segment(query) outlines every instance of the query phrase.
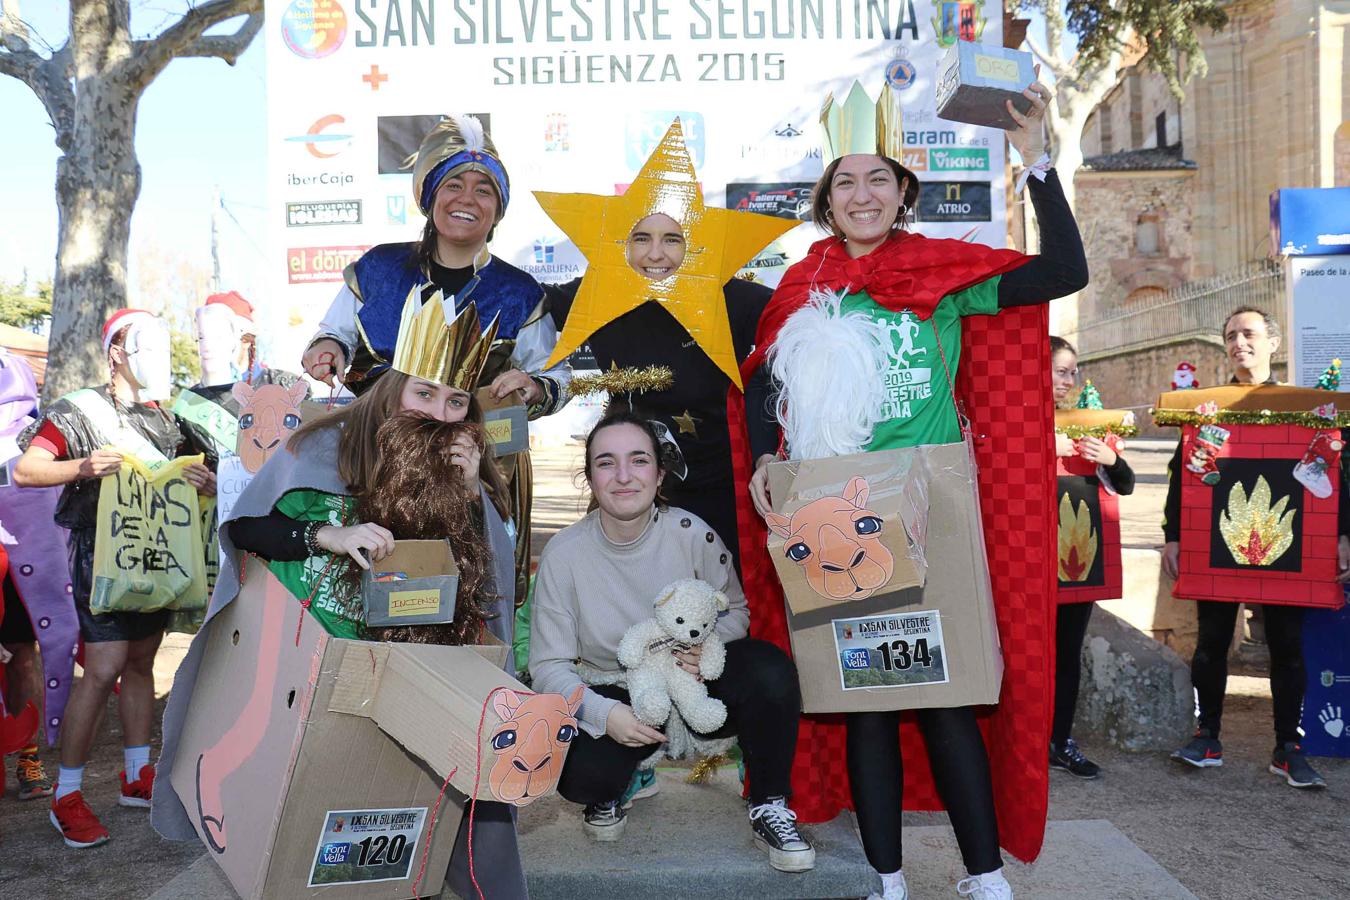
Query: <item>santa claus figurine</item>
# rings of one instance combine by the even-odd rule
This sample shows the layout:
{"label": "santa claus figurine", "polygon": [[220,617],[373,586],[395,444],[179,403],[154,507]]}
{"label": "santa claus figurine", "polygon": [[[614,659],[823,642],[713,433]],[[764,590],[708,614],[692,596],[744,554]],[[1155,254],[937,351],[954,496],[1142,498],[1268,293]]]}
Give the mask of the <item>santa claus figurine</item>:
{"label": "santa claus figurine", "polygon": [[1181,390],[1198,388],[1199,384],[1196,378],[1196,367],[1188,361],[1182,361],[1177,365],[1171,385],[1173,390]]}

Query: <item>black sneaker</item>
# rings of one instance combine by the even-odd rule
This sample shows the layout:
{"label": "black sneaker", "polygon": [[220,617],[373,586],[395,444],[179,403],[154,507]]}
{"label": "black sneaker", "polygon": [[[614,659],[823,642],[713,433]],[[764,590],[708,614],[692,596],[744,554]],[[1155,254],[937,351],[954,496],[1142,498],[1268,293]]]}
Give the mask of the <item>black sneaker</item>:
{"label": "black sneaker", "polygon": [[815,852],[811,844],[802,837],[795,824],[796,813],[788,808],[783,797],[772,797],[766,803],[749,806],[749,816],[756,845],[768,852],[770,865],[777,870],[785,872],[804,872],[814,868]]}
{"label": "black sneaker", "polygon": [[1297,743],[1290,742],[1275,750],[1269,768],[1271,773],[1284,778],[1290,786],[1303,789],[1325,789],[1326,783],[1322,776],[1313,769],[1301,748]]}
{"label": "black sneaker", "polygon": [[1171,753],[1171,759],[1200,768],[1223,766],[1222,746],[1219,740],[1207,731],[1203,729],[1197,731],[1195,735],[1187,745]]}
{"label": "black sneaker", "polygon": [[613,842],[621,839],[626,823],[626,814],[618,800],[600,804],[592,804],[585,807],[583,814],[583,826],[587,834],[594,840],[600,842]]}
{"label": "black sneaker", "polygon": [[1100,774],[1100,767],[1085,757],[1073,738],[1068,738],[1061,747],[1051,743],[1049,754],[1049,767],[1060,769],[1082,779],[1096,779]]}

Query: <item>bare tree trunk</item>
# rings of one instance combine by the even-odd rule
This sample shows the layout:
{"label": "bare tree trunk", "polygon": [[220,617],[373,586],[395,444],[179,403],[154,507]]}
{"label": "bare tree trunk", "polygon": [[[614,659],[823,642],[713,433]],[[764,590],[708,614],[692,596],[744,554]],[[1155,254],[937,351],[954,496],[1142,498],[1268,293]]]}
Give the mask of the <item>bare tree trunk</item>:
{"label": "bare tree trunk", "polygon": [[[53,290],[52,330],[49,340],[49,358],[61,364],[53,365],[44,387],[44,403],[79,388],[108,380],[107,363],[100,342],[88,340],[99,333],[109,313],[126,306],[130,215],[140,192],[140,172],[131,138],[137,97],[124,94],[121,102],[99,103],[105,117],[91,123],[77,110],[77,130],[88,129],[76,146],[89,152],[69,153],[58,160],[56,191],[59,214],[58,252]],[[79,106],[99,90],[86,83]],[[108,100],[119,92],[111,89]]]}

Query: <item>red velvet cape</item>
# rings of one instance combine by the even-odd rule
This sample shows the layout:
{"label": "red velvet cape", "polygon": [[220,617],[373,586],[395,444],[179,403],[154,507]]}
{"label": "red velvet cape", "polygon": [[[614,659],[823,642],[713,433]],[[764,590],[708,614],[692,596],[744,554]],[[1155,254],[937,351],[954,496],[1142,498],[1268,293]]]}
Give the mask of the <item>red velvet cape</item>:
{"label": "red velvet cape", "polygon": [[[1005,668],[1000,705],[980,708],[979,717],[989,751],[1001,843],[1012,855],[1029,862],[1041,851],[1048,806],[1048,751],[1052,704],[1057,561],[1053,426],[1046,308],[1042,305],[1004,309],[997,315],[964,317],[962,355],[956,376],[956,393],[973,425],[984,530]],[[875,301],[891,309],[910,309],[927,319],[942,297],[1022,265],[1029,258],[1014,251],[902,233],[865,257],[851,261],[834,238],[815,243],[806,258],[789,269],[761,319],[755,352],[742,367],[743,384],[757,370],[784,321],[807,302],[810,289],[866,289]],[[729,420],[737,485],[738,524],[744,586],[751,612],[750,635],[773,642],[790,654],[783,595],[766,550],[767,529],[749,501],[748,480],[752,467],[742,394],[732,388],[729,397]],[[792,774],[793,806],[804,822],[828,821],[851,805],[842,715],[803,715]],[[911,715],[901,724],[905,809],[942,810],[933,781],[925,745]]]}

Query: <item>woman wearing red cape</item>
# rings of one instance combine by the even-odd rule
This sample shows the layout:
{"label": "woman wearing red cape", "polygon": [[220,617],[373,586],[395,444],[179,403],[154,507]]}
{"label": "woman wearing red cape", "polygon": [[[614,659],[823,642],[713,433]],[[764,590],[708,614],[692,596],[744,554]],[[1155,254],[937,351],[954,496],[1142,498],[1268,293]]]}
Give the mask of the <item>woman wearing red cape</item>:
{"label": "woman wearing red cape", "polygon": [[[826,821],[846,807],[856,810],[868,860],[883,878],[882,900],[906,898],[900,846],[901,809],[949,810],[969,876],[956,885],[960,896],[995,900],[1014,896],[1001,870],[1000,844],[1019,859],[1031,860],[1040,852],[1047,810],[1047,747],[1054,643],[1055,531],[1051,392],[1048,377],[1046,301],[1080,290],[1087,282],[1086,262],[1074,218],[1044,151],[1042,121],[1051,91],[1036,82],[1024,90],[1030,109],[1007,134],[1024,161],[1041,233],[1041,257],[957,241],[928,239],[903,227],[918,195],[918,179],[899,163],[900,133],[890,90],[884,88],[879,111],[857,85],[844,105],[826,102],[827,168],[814,193],[814,221],[832,233],[786,274],[760,322],[755,352],[741,368],[746,394],[730,393],[729,416],[749,429],[731,428],[741,493],[738,511],[745,587],[751,610],[751,634],[790,650],[782,593],[766,551],[767,463],[783,454],[804,458],[963,440],[957,406],[969,417],[979,469],[979,495],[1005,669],[1000,703],[993,707],[803,716],[793,774],[793,806],[804,821]],[[817,331],[822,321],[860,320],[881,339],[890,368],[866,380],[897,386],[842,385],[851,350],[830,360]],[[921,357],[933,374],[924,385],[882,376]],[[850,775],[869,790],[851,792]]]}

